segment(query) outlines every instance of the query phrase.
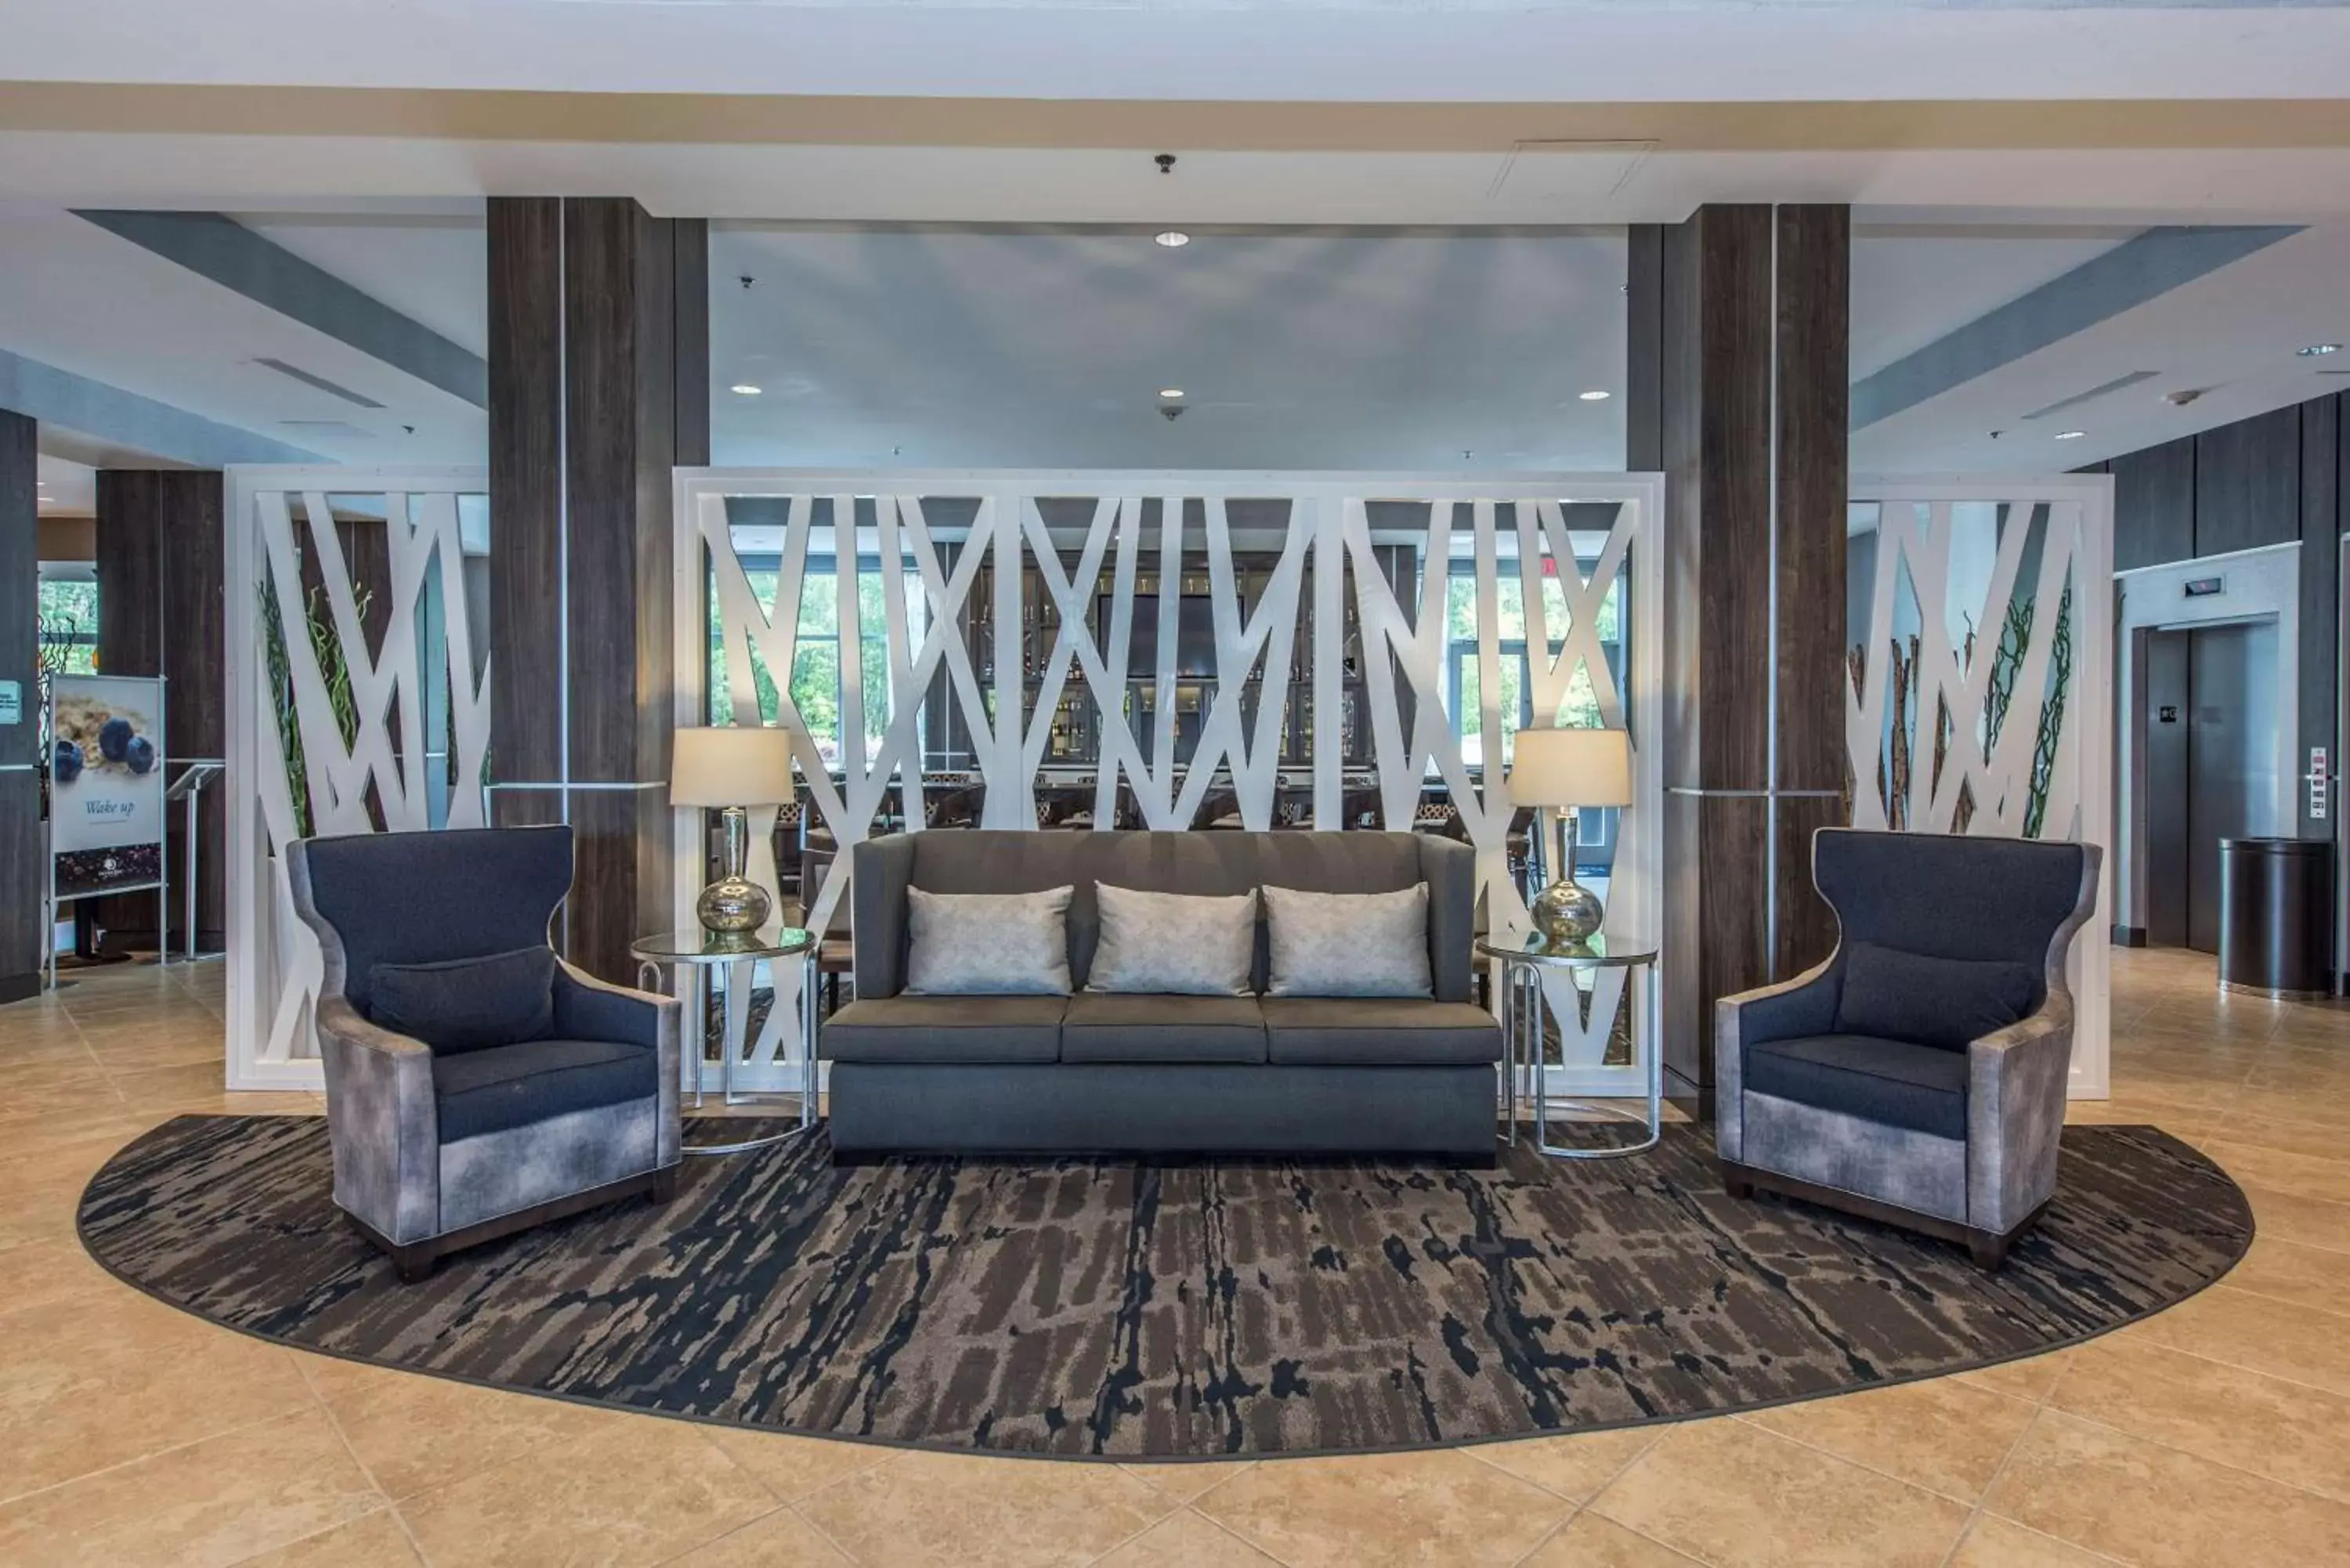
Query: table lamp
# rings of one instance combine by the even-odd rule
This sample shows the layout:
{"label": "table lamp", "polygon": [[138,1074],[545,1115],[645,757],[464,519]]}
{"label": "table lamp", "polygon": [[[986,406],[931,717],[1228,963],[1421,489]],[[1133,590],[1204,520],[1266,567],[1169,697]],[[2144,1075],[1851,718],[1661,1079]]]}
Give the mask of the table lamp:
{"label": "table lamp", "polygon": [[673,806],[721,809],[724,833],[722,874],[697,897],[696,912],[704,929],[723,934],[754,931],[766,925],[774,908],[768,892],[746,877],[748,836],[746,806],[781,805],[794,795],[789,738],[784,730],[761,726],[682,728],[675,732],[671,796]]}
{"label": "table lamp", "polygon": [[1512,804],[1560,809],[1562,824],[1558,877],[1534,898],[1529,908],[1534,927],[1547,947],[1560,949],[1581,945],[1600,929],[1605,915],[1600,898],[1574,880],[1578,808],[1631,805],[1631,757],[1627,732],[1622,730],[1568,728],[1519,730],[1506,786]]}

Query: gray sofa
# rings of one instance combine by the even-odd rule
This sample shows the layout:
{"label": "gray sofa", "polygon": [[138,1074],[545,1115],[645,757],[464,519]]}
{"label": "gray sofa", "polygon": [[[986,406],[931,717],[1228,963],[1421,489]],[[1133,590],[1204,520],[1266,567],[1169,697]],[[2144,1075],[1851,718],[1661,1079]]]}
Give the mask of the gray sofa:
{"label": "gray sofa", "polygon": [[[1471,1002],[1475,857],[1466,846],[1419,835],[1363,832],[1038,832],[955,830],[895,836],[858,844],[853,857],[856,999],[827,1022],[821,1045],[830,1062],[829,1123],[836,1157],[850,1161],[894,1153],[1399,1155],[1488,1163],[1494,1158],[1500,1036],[1494,1017]],[[1231,896],[1266,885],[1324,892],[1387,892],[1427,883],[1432,1000],[1119,995],[1084,990],[1099,930],[1095,886],[1103,883],[1153,891]],[[903,996],[908,950],[907,888],[942,893],[1025,892],[1073,886],[1067,925],[1074,996]],[[1253,986],[1265,988],[1267,940],[1260,916]]]}
{"label": "gray sofa", "polygon": [[1729,1191],[1742,1197],[1761,1187],[1966,1243],[1979,1265],[1994,1269],[2054,1193],[2074,1018],[2065,976],[2067,950],[2095,908],[2101,855],[2097,847],[2058,842],[1823,829],[1814,838],[1814,882],[1840,919],[1839,947],[1822,964],[1783,983],[1721,999],[1717,1004],[1717,1144]]}
{"label": "gray sofa", "polygon": [[436,1047],[378,1023],[369,989],[380,966],[435,965],[546,948],[550,919],[572,883],[574,842],[568,826],[349,836],[298,841],[287,848],[295,909],[319,940],[325,966],[315,1015],[326,1084],[336,1203],[369,1240],[390,1256],[402,1281],[422,1279],[441,1255],[598,1204],[641,1193],[663,1202],[673,1190],[681,1154],[680,1002],[606,984],[546,954],[553,979],[546,1033],[520,1041]]}

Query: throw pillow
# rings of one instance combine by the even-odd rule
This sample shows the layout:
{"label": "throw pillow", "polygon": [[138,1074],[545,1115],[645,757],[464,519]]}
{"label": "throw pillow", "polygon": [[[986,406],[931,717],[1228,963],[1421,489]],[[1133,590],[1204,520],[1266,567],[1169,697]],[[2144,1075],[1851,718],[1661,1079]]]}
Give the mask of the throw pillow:
{"label": "throw pillow", "polygon": [[1846,954],[1837,1016],[1837,1031],[1961,1051],[1971,1041],[2019,1021],[2031,1010],[2039,979],[2028,965],[2010,961],[1973,961],[1929,957],[1855,941]]}
{"label": "throw pillow", "polygon": [[544,945],[487,956],[416,964],[376,963],[369,972],[368,1016],[378,1026],[421,1041],[438,1054],[461,1053],[547,1038],[554,1028],[553,987],[557,958]]}
{"label": "throw pillow", "polygon": [[904,993],[916,995],[1008,994],[1068,995],[1072,989],[1067,950],[1066,915],[1075,890],[1071,885],[1035,893],[951,895],[908,888],[910,946]]}
{"label": "throw pillow", "polygon": [[1104,884],[1097,887],[1101,931],[1086,989],[1097,992],[1252,996],[1252,978],[1257,905],[1255,890],[1233,897],[1191,896],[1124,888]]}
{"label": "throw pillow", "polygon": [[1319,893],[1264,887],[1270,939],[1269,996],[1432,997],[1432,978],[1428,942],[1428,896],[1425,883],[1397,891],[1357,895]]}

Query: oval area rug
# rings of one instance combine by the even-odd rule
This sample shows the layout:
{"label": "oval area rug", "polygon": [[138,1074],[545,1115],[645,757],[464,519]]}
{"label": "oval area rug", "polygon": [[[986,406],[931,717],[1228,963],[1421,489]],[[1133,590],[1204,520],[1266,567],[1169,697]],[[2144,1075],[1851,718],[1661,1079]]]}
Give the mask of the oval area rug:
{"label": "oval area rug", "polygon": [[91,1179],[78,1219],[90,1254],[128,1284],[228,1327],[314,1352],[532,1393],[740,1426],[935,1449],[1133,1460],[1362,1452],[1517,1438],[1721,1413],[1961,1370],[2074,1343],[2174,1303],[2223,1275],[2251,1243],[2250,1207],[2230,1177],[2192,1148],[2150,1127],[2066,1127],[2059,1193],[1999,1274],[1979,1273],[1960,1248],[1789,1199],[1734,1199],[1721,1190],[1706,1132],[1679,1125],[1646,1157],[1553,1163],[1517,1147],[1492,1171],[1378,1163],[912,1160],[836,1169],[823,1132],[742,1156],[689,1159],[671,1203],[619,1203],[443,1260],[430,1281],[407,1287],[332,1207],[327,1126],[313,1117],[182,1116],[141,1137]]}

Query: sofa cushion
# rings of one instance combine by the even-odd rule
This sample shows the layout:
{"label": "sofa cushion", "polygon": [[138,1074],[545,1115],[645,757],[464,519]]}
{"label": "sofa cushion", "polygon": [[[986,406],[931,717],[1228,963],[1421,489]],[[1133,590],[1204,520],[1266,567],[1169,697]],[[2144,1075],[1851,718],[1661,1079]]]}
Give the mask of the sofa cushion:
{"label": "sofa cushion", "polygon": [[1503,1040],[1494,1016],[1473,1004],[1405,999],[1267,997],[1260,1002],[1266,1025],[1269,1060],[1274,1064],[1349,1065],[1491,1064],[1501,1060]]}
{"label": "sofa cushion", "polygon": [[2032,1009],[2041,983],[2030,966],[2011,961],[1977,961],[1925,956],[1856,941],[1846,955],[1836,1024],[1839,1031],[1961,1051],[1973,1040],[2019,1021]]}
{"label": "sofa cushion", "polygon": [[823,1024],[822,1054],[838,1061],[945,1064],[1051,1063],[1058,1059],[1061,1023],[1068,1000],[1059,996],[978,995],[861,998],[838,1010]]}
{"label": "sofa cushion", "polygon": [[1269,936],[1269,996],[1432,998],[1433,990],[1430,954],[1427,887],[1418,883],[1397,891],[1360,894],[1330,894],[1268,886],[1263,890]]}
{"label": "sofa cushion", "polygon": [[1102,882],[1095,888],[1101,928],[1086,989],[1096,992],[1156,995],[1180,994],[1229,998],[1253,996],[1253,971],[1259,902],[1254,888],[1234,897],[1199,896],[1127,888]]}
{"label": "sofa cushion", "polygon": [[441,1143],[537,1124],[561,1115],[659,1096],[659,1059],[656,1051],[630,1044],[551,1038],[452,1054],[436,1054],[432,1065]]}
{"label": "sofa cushion", "polygon": [[1068,995],[1072,990],[1066,918],[1075,889],[1071,885],[1029,893],[937,894],[917,888],[908,888],[910,944],[905,993],[932,996],[1010,995]]}
{"label": "sofa cushion", "polygon": [[554,1033],[553,985],[557,959],[552,950],[543,943],[502,953],[424,963],[372,965],[368,986],[369,1021],[385,1029],[424,1042],[438,1055],[539,1040]]}
{"label": "sofa cushion", "polygon": [[1969,1059],[1966,1054],[1936,1046],[1850,1033],[1837,1033],[1750,1044],[1745,1047],[1742,1088],[1884,1125],[1962,1140],[1966,1137]]}
{"label": "sofa cushion", "polygon": [[1061,1027],[1061,1060],[1066,1062],[1194,1063],[1263,1064],[1267,1059],[1265,1025],[1255,997],[1085,992],[1072,998]]}

